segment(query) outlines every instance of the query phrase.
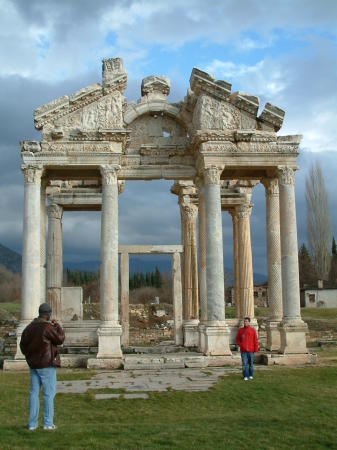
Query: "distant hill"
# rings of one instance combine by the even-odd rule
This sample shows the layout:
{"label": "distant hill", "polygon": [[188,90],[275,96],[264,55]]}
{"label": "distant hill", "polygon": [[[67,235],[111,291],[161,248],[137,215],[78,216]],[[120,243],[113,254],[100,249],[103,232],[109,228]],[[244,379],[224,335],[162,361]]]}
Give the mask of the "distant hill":
{"label": "distant hill", "polygon": [[20,273],[21,271],[21,255],[14,251],[0,244],[0,265],[4,266],[6,269],[14,273]]}

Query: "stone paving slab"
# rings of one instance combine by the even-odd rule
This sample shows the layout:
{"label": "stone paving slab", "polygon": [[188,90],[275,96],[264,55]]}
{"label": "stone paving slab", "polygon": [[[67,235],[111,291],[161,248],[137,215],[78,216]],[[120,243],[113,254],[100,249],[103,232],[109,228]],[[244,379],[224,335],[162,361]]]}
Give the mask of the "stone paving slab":
{"label": "stone paving slab", "polygon": [[[181,391],[198,392],[206,391],[216,384],[221,377],[236,373],[241,374],[241,368],[225,367],[218,368],[209,367],[205,368],[182,368],[158,370],[137,370],[125,372],[119,370],[100,372],[95,375],[89,380],[59,381],[57,384],[57,392],[67,394],[67,393],[80,394],[88,392],[88,390],[109,389],[122,390],[126,391],[123,398],[136,398],[134,397],[126,397],[126,395],[148,395],[147,392],[166,392],[170,389],[176,391]],[[271,370],[267,367],[263,366],[254,368],[257,370]],[[119,396],[122,394],[96,394],[96,398],[102,395],[112,395]],[[119,398],[117,397],[108,397],[111,398]],[[102,396],[97,399],[102,399]]]}

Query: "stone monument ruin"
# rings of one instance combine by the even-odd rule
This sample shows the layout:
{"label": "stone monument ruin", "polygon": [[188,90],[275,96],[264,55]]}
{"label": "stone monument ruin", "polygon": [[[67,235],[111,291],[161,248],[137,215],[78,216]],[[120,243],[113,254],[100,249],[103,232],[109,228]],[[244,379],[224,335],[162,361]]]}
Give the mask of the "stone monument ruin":
{"label": "stone monument ruin", "polygon": [[[23,279],[21,320],[17,333],[18,342],[25,326],[35,317],[40,303],[49,301],[57,318],[62,318],[62,211],[67,210],[101,210],[100,321],[63,321],[69,343],[80,342],[98,346],[97,355],[86,359],[87,367],[114,368],[123,366],[122,344],[128,341],[128,253],[154,252],[172,253],[176,343],[195,348],[209,365],[233,363],[231,347],[236,331],[244,316],[254,317],[252,254],[250,232],[251,196],[254,186],[259,183],[264,184],[266,197],[267,249],[270,315],[267,327],[267,347],[266,360],[279,357],[285,363],[310,361],[305,338],[307,326],[301,319],[294,181],[300,136],[281,136],[277,134],[282,126],[284,111],[268,102],[258,117],[259,97],[241,92],[231,92],[231,84],[197,69],[192,70],[189,89],[183,101],[172,104],[166,100],[171,86],[167,77],[151,76],[144,79],[141,85],[141,99],[137,102],[127,102],[123,94],[126,87],[127,77],[121,58],[103,60],[102,83],[90,85],[69,96],[64,96],[39,107],[34,113],[35,128],[42,133],[41,141],[25,141],[21,143],[22,168],[24,179]],[[124,183],[130,180],[153,180],[157,179],[173,180],[171,192],[177,196],[180,208],[182,237],[181,245],[156,248],[118,246],[118,196],[122,194]],[[225,306],[222,228],[222,210],[231,214],[233,225],[235,319],[225,319]],[[15,360],[5,362],[6,369],[23,367],[24,360],[18,345]],[[118,253],[121,257],[121,318],[118,305]],[[46,238],[46,214],[49,221]],[[197,217],[199,233],[197,237],[196,226]]]}

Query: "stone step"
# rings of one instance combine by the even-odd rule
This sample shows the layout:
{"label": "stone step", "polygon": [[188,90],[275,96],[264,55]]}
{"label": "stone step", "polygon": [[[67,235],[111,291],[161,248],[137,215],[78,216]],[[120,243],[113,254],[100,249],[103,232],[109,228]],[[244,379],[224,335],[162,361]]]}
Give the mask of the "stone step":
{"label": "stone step", "polygon": [[208,361],[206,357],[197,353],[189,352],[185,352],[181,353],[173,353],[165,355],[153,355],[149,354],[135,355],[124,355],[124,370],[149,370],[168,369],[190,367],[197,367],[202,368],[207,366]]}
{"label": "stone step", "polygon": [[60,353],[63,355],[69,355],[67,354],[76,355],[90,355],[97,354],[98,350],[98,348],[97,347],[79,346],[67,346],[65,347],[60,347]]}

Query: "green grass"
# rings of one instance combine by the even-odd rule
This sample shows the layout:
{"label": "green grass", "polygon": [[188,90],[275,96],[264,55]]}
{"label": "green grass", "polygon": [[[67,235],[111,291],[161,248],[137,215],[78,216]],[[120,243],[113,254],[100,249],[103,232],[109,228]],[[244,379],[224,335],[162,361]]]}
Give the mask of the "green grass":
{"label": "green grass", "polygon": [[301,314],[304,319],[308,318],[315,319],[333,319],[337,320],[337,308],[301,308]]}
{"label": "green grass", "polygon": [[[25,428],[27,417],[27,397],[29,382],[29,374],[0,372],[0,423],[1,449],[154,449],[310,449],[337,448],[336,422],[337,412],[337,367],[312,367],[300,369],[275,368],[258,372],[253,382],[244,383],[239,375],[232,375],[224,378],[208,392],[196,393],[181,392],[153,393],[148,400],[116,400],[96,401],[93,393],[77,395],[59,394],[55,400],[55,421],[59,428],[56,432],[28,432]],[[77,371],[72,374],[73,379],[83,376],[84,372]],[[71,379],[71,373],[67,372],[67,379]]]}
{"label": "green grass", "polygon": [[21,303],[9,302],[0,302],[0,319],[7,320],[13,316],[17,318],[21,317],[20,316],[21,310]]}

